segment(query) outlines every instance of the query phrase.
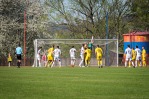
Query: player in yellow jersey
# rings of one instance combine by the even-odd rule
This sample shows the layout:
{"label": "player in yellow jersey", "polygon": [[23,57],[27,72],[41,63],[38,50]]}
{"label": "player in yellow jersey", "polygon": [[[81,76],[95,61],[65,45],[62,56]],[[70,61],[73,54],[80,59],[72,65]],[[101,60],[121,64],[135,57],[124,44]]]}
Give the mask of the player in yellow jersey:
{"label": "player in yellow jersey", "polygon": [[54,59],[53,57],[54,45],[52,45],[52,47],[48,49],[48,52],[47,59],[48,57],[46,67],[50,67],[49,66],[51,67],[52,64]]}
{"label": "player in yellow jersey", "polygon": [[[132,58],[131,63],[132,61],[132,66],[135,67],[136,54],[136,50],[135,52],[134,48],[132,48]],[[129,64],[129,66],[130,66],[130,65]]]}
{"label": "player in yellow jersey", "polygon": [[87,67],[90,63],[91,55],[91,49],[87,48],[85,48],[85,55],[86,53],[85,60],[85,64]]}
{"label": "player in yellow jersey", "polygon": [[143,67],[146,67],[146,51],[144,47],[142,47],[142,61]]}
{"label": "player in yellow jersey", "polygon": [[8,55],[8,66],[10,67],[12,60],[10,52]]}
{"label": "player in yellow jersey", "polygon": [[103,52],[101,48],[99,46],[98,44],[95,50],[95,53],[98,63],[99,68],[103,67],[102,66],[102,60]]}

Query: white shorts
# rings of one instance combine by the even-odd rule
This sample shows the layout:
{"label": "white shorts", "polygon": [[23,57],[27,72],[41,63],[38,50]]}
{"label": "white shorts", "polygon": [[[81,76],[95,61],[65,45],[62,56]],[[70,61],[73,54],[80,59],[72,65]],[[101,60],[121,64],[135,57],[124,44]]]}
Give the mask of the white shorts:
{"label": "white shorts", "polygon": [[60,61],[60,57],[58,56],[54,56],[54,61]]}
{"label": "white shorts", "polygon": [[71,60],[72,59],[76,59],[74,55],[70,55]]}
{"label": "white shorts", "polygon": [[41,55],[37,54],[37,60],[41,60],[40,56]]}
{"label": "white shorts", "polygon": [[84,60],[84,55],[80,55],[81,59]]}
{"label": "white shorts", "polygon": [[139,61],[140,60],[141,62],[141,56],[136,56],[136,60]]}
{"label": "white shorts", "polygon": [[131,61],[132,59],[131,60],[131,55],[126,55],[126,61],[129,61],[127,60]]}

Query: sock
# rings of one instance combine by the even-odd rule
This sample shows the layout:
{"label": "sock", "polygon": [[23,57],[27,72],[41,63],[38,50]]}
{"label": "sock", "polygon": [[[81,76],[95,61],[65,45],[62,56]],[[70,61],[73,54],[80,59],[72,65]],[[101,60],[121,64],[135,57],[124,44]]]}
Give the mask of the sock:
{"label": "sock", "polygon": [[145,68],[146,64],[146,61],[144,59],[143,61],[143,65]]}
{"label": "sock", "polygon": [[8,64],[10,68],[10,61]]}
{"label": "sock", "polygon": [[98,59],[98,66],[100,66],[100,61]]}
{"label": "sock", "polygon": [[61,61],[59,61],[59,67],[61,67]]}
{"label": "sock", "polygon": [[129,60],[129,67],[131,67],[131,62]]}
{"label": "sock", "polygon": [[75,65],[75,60],[73,60],[72,65]]}
{"label": "sock", "polygon": [[51,66],[51,68],[54,66],[55,62],[56,61],[54,61]]}
{"label": "sock", "polygon": [[140,65],[141,68],[142,64],[141,61],[139,65]]}
{"label": "sock", "polygon": [[137,68],[137,61],[135,61],[136,66]]}
{"label": "sock", "polygon": [[83,59],[81,59],[79,66],[81,66],[83,62]]}
{"label": "sock", "polygon": [[20,69],[20,62],[17,62],[17,65]]}
{"label": "sock", "polygon": [[134,62],[132,60],[132,66],[134,66]]}
{"label": "sock", "polygon": [[125,61],[125,68],[127,65],[127,61]]}
{"label": "sock", "polygon": [[51,61],[49,65],[51,68],[51,66],[53,63],[53,61]]}
{"label": "sock", "polygon": [[100,64],[102,67],[102,60],[100,60]]}
{"label": "sock", "polygon": [[73,65],[73,61],[71,59],[71,65]]}
{"label": "sock", "polygon": [[41,67],[41,64],[39,60],[39,67]]}
{"label": "sock", "polygon": [[87,66],[88,65],[88,61],[86,59],[85,61],[85,65]]}

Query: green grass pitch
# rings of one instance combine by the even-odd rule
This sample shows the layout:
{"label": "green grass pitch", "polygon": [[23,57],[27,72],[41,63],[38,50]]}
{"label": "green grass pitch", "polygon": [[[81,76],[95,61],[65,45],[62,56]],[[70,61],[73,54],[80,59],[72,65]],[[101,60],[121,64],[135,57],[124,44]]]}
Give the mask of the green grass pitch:
{"label": "green grass pitch", "polygon": [[41,68],[23,67],[19,68],[13,67],[0,67],[0,99],[149,99],[149,68],[137,68],[111,67],[99,68],[95,67],[81,68],[77,67],[73,68],[67,67],[57,68],[59,67],[49,68]]}

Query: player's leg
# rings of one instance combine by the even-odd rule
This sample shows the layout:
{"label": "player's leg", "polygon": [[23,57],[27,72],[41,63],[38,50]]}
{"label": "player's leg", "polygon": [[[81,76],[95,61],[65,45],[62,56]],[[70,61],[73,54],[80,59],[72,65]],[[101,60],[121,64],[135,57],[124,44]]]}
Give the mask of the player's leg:
{"label": "player's leg", "polygon": [[53,63],[53,57],[51,56],[48,57],[49,62],[48,67],[50,66],[50,68]]}
{"label": "player's leg", "polygon": [[84,60],[84,56],[83,55],[79,55],[81,56],[81,60],[79,64],[80,68],[82,65]]}
{"label": "player's leg", "polygon": [[142,64],[142,60],[140,55],[139,60],[139,65],[141,68]]}
{"label": "player's leg", "polygon": [[59,57],[58,56],[59,68],[61,67],[61,61]]}
{"label": "player's leg", "polygon": [[89,64],[89,56],[86,56],[85,59],[85,66],[88,66]]}
{"label": "player's leg", "polygon": [[20,68],[21,62],[21,54],[18,54],[17,57],[18,60],[17,63],[18,68]]}
{"label": "player's leg", "polygon": [[55,60],[50,60],[49,66],[51,67],[54,61]]}
{"label": "player's leg", "polygon": [[85,66],[88,66],[88,62],[89,58],[87,55],[85,58]]}
{"label": "player's leg", "polygon": [[91,56],[89,56],[88,59],[88,65],[90,65]]}
{"label": "player's leg", "polygon": [[45,67],[47,67],[45,68],[49,67],[49,60],[47,60]]}
{"label": "player's leg", "polygon": [[133,67],[135,66],[134,61],[135,61],[135,57],[132,57],[132,59],[131,63]]}
{"label": "player's leg", "polygon": [[145,57],[142,57],[142,61],[143,67],[146,67],[146,61]]}
{"label": "player's leg", "polygon": [[131,67],[131,58],[129,58],[129,67]]}
{"label": "player's leg", "polygon": [[85,67],[86,63],[85,60],[87,56],[86,52],[84,55],[84,59],[83,57],[84,61],[83,59],[83,64]]}
{"label": "player's leg", "polygon": [[139,66],[138,65],[138,63],[139,59],[137,55],[135,62],[135,67]]}
{"label": "player's leg", "polygon": [[41,67],[41,60],[39,55],[37,55],[37,59],[39,67]]}
{"label": "player's leg", "polygon": [[51,68],[54,66],[57,59],[56,55],[55,57],[54,55],[54,61],[52,63]]}
{"label": "player's leg", "polygon": [[72,57],[70,57],[71,59],[71,63],[70,64],[72,68],[73,66],[73,61]]}
{"label": "player's leg", "polygon": [[98,63],[98,68],[100,65],[100,59],[98,57],[97,61]]}
{"label": "player's leg", "polygon": [[8,61],[8,65],[10,68],[10,65],[11,61]]}
{"label": "player's leg", "polygon": [[75,64],[75,57],[73,55],[72,60],[72,65],[74,68]]}
{"label": "player's leg", "polygon": [[73,60],[73,65],[75,66],[76,59]]}
{"label": "player's leg", "polygon": [[100,66],[103,67],[102,58],[102,56],[100,56]]}
{"label": "player's leg", "polygon": [[126,68],[127,66],[127,64],[129,59],[126,55],[125,66]]}

